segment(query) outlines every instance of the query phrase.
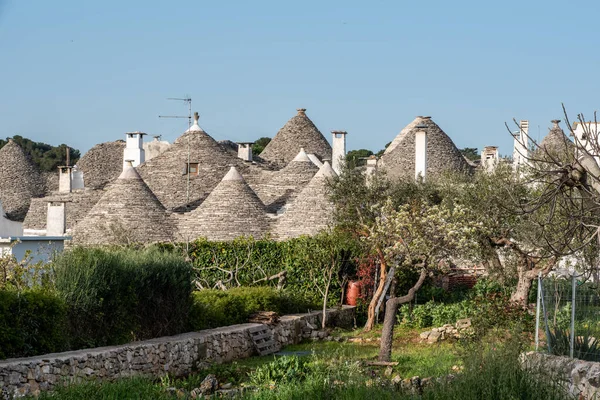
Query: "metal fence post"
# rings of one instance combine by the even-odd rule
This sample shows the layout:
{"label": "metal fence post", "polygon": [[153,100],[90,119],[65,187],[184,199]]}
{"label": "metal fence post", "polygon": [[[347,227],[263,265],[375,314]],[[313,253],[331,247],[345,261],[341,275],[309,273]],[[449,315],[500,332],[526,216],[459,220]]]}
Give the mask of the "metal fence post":
{"label": "metal fence post", "polygon": [[576,291],[576,285],[577,281],[576,278],[577,274],[574,270],[572,277],[572,291],[571,314],[571,324],[570,329],[571,327],[570,344],[570,357],[573,358],[574,356],[575,328],[575,313],[576,305],[575,307]]}
{"label": "metal fence post", "polygon": [[538,351],[539,343],[539,327],[541,300],[541,295],[542,291],[541,286],[542,282],[541,277],[541,271],[538,276],[537,298],[536,309],[536,313],[535,336],[535,349],[536,353]]}
{"label": "metal fence post", "polygon": [[550,332],[548,322],[548,317],[545,304],[543,288],[543,281],[540,277],[540,283],[539,287],[541,288],[541,301],[543,316],[544,316],[545,328],[546,340],[548,348],[548,352],[552,355],[552,348]]}

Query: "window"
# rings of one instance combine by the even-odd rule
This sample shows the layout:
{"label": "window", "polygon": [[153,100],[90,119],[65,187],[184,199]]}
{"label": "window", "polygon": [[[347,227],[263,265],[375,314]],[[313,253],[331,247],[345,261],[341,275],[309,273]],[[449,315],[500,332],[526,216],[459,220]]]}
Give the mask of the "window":
{"label": "window", "polygon": [[198,175],[198,163],[189,163],[188,166],[187,173],[191,175]]}

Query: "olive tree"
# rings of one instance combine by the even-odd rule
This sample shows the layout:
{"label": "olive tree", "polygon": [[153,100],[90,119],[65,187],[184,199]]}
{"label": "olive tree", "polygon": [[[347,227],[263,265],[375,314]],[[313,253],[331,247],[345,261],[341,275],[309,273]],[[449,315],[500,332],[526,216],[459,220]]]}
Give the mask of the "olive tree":
{"label": "olive tree", "polygon": [[381,214],[370,228],[364,240],[372,244],[373,248],[380,249],[386,262],[397,270],[419,270],[421,275],[405,296],[395,297],[393,291],[386,305],[379,357],[380,361],[389,361],[391,355],[393,332],[399,305],[411,301],[429,273],[438,268],[439,265],[454,255],[466,256],[474,252],[477,244],[474,239],[480,223],[474,219],[470,211],[461,205],[441,204],[429,204],[424,201],[416,201],[396,208],[390,199],[382,206]]}

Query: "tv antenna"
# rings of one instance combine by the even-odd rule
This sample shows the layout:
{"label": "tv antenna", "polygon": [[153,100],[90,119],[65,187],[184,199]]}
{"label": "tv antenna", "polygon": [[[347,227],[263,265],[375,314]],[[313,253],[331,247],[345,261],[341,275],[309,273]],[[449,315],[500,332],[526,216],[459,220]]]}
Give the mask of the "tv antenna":
{"label": "tv antenna", "polygon": [[[189,134],[192,124],[192,100],[190,96],[186,96],[185,98],[167,98],[167,100],[182,101],[188,105],[188,116],[172,115],[159,115],[158,118],[174,118],[178,119],[183,118],[188,118],[188,132]],[[191,151],[190,146],[190,138],[188,134],[187,139],[187,164],[186,173],[187,177],[186,188],[186,205],[189,206],[190,200],[190,155]]]}

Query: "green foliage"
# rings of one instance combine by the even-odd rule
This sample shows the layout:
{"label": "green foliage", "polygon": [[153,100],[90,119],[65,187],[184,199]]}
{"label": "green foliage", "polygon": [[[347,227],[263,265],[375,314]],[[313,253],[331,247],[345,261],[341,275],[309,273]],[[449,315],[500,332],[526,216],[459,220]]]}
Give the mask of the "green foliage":
{"label": "green foliage", "polygon": [[271,140],[271,138],[267,137],[262,137],[257,140],[256,140],[252,146],[252,151],[253,155],[259,155],[264,149]]}
{"label": "green foliage", "polygon": [[446,304],[430,301],[422,305],[413,306],[412,313],[410,310],[410,305],[403,305],[400,309],[397,317],[400,322],[408,326],[416,328],[437,327],[446,324],[454,324],[458,319],[470,317],[477,311],[472,308],[472,303],[468,301],[464,301],[457,303]]}
{"label": "green foliage", "polygon": [[455,303],[442,303],[431,301],[421,305],[404,305],[400,308],[397,318],[399,323],[416,328],[438,327],[447,324],[454,324],[458,319],[471,318],[474,326],[478,333],[482,334],[489,329],[497,327],[512,328],[519,326],[523,328],[532,328],[533,318],[521,307],[517,304],[510,302],[509,295],[500,287],[487,283],[483,283],[478,287],[473,289],[469,298]]}
{"label": "green foliage", "polygon": [[464,157],[471,161],[477,161],[481,158],[478,152],[477,148],[471,148],[467,147],[459,150]]}
{"label": "green foliage", "polygon": [[310,366],[306,358],[300,358],[296,356],[283,356],[275,359],[275,361],[260,366],[250,374],[250,383],[257,386],[268,386],[274,384],[297,382],[304,380],[310,373]]}
{"label": "green foliage", "polygon": [[[310,265],[317,266],[330,265],[332,256],[339,267],[330,290],[330,305],[339,304],[341,295],[341,274],[351,276],[355,269],[354,260],[359,251],[358,241],[335,236],[343,244],[332,254],[331,239],[327,233],[313,237],[302,237],[280,242],[269,240],[255,240],[251,238],[241,238],[228,242],[213,242],[202,239],[190,243],[188,254],[194,265],[194,279],[197,287],[206,288],[215,288],[221,284],[229,288],[241,286],[262,286],[283,287],[315,302],[321,301],[323,297],[309,276]],[[284,279],[268,279],[283,271],[287,272]],[[322,278],[318,277],[318,283],[322,284]]]}
{"label": "green foliage", "polygon": [[345,160],[349,168],[353,168],[366,165],[366,160],[369,156],[373,155],[373,151],[366,149],[360,149],[356,150],[352,150],[347,152]]}
{"label": "green foliage", "polygon": [[66,306],[63,300],[51,292],[40,289],[29,289],[19,292],[12,290],[0,290],[0,359],[10,357],[23,357],[66,350],[67,338],[65,334],[66,320]]}
{"label": "green foliage", "polygon": [[[574,340],[573,353],[573,357],[582,360],[598,362],[600,361],[600,341],[588,331],[579,331],[576,331],[577,335]],[[569,329],[558,326],[549,330],[549,339],[551,351],[551,354],[562,356],[570,356],[570,345],[571,337]]]}
{"label": "green foliage", "polygon": [[[30,154],[33,162],[43,171],[56,171],[58,166],[65,165],[66,161],[66,151],[67,145],[63,144],[56,146],[49,145],[45,143],[32,141],[16,134],[12,139],[23,148],[26,153]],[[70,163],[72,166],[80,159],[80,151],[69,147]],[[5,140],[0,139],[0,148],[8,143],[8,138]]]}
{"label": "green foliage", "polygon": [[71,346],[75,348],[100,346],[180,333],[186,329],[188,315],[191,304],[191,266],[180,257],[173,254],[165,253],[153,248],[143,250],[129,249],[117,249],[83,248],[79,247],[65,252],[54,261],[56,288],[68,306],[69,324],[69,333],[72,341]]}
{"label": "green foliage", "polygon": [[306,312],[310,309],[315,309],[319,305],[311,304],[299,296],[286,291],[279,291],[269,287],[240,287],[225,291],[208,289],[194,292],[192,309],[190,313],[190,323],[193,330],[200,330],[242,323],[246,323],[250,315],[259,311],[272,311],[283,314]]}
{"label": "green foliage", "polygon": [[159,385],[152,382],[149,378],[140,377],[122,379],[112,382],[99,382],[91,381],[69,386],[57,385],[53,392],[42,392],[37,399],[44,400],[56,399],[69,400],[82,400],[80,399],[93,400],[115,399],[124,400],[164,400],[177,398],[174,394],[167,392]]}
{"label": "green foliage", "polygon": [[[11,254],[4,254],[0,255],[0,290],[12,290],[21,291],[31,289],[36,289],[45,288],[52,289],[53,285],[52,281],[53,277],[52,272],[47,265],[40,261],[36,263],[31,262],[31,252],[28,250],[23,260],[17,260],[15,256]],[[14,242],[11,247],[15,244]]]}

